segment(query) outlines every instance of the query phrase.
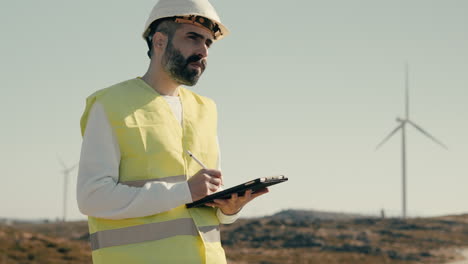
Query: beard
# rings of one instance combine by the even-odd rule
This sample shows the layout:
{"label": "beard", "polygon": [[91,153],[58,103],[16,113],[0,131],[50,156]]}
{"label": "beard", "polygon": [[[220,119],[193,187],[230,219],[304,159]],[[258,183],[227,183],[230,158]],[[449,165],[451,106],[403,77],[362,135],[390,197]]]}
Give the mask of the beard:
{"label": "beard", "polygon": [[[187,58],[184,57],[180,51],[174,47],[171,41],[169,41],[164,54],[161,62],[164,70],[170,75],[170,77],[178,83],[184,85],[191,86],[195,85],[200,77],[204,71],[206,67],[206,60],[203,60],[201,56],[197,55],[193,55]],[[193,62],[197,62],[201,64],[201,71],[194,69],[189,68],[189,64]]]}

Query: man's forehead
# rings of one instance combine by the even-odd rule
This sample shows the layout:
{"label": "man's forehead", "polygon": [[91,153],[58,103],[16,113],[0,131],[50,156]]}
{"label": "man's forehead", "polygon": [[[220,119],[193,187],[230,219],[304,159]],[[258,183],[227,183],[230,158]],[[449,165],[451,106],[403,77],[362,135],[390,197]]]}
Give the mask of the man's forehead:
{"label": "man's forehead", "polygon": [[194,32],[205,37],[207,39],[214,41],[213,32],[210,31],[210,30],[197,26],[189,24],[181,24],[177,31],[180,33],[185,35],[186,34],[190,32]]}

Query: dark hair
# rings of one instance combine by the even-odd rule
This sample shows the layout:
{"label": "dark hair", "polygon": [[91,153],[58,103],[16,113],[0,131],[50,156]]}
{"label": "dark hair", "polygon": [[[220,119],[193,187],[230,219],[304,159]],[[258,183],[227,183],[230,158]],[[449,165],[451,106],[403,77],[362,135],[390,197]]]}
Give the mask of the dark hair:
{"label": "dark hair", "polygon": [[160,19],[153,22],[149,27],[149,32],[147,38],[146,36],[146,41],[149,49],[147,53],[148,57],[151,58],[153,53],[152,46],[152,39],[154,35],[156,32],[160,32],[164,34],[168,37],[168,42],[172,41],[175,31],[179,28],[180,24],[173,21],[173,18],[168,18],[166,19]]}

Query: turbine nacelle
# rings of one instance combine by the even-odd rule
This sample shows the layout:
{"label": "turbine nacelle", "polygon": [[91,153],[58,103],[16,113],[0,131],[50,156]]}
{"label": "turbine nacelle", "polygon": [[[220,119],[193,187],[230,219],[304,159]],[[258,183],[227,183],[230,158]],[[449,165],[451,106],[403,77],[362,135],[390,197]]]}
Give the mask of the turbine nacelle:
{"label": "turbine nacelle", "polygon": [[399,117],[398,118],[397,116],[396,121],[400,123],[403,123],[407,122],[407,119],[403,119]]}

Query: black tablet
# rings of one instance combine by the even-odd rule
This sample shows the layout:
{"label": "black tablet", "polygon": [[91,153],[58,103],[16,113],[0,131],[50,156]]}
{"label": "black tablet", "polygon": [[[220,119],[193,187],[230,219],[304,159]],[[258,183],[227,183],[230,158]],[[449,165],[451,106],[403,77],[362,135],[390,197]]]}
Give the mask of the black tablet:
{"label": "black tablet", "polygon": [[255,193],[255,191],[259,190],[272,185],[287,181],[289,179],[283,175],[267,177],[260,178],[235,186],[207,196],[191,203],[186,204],[187,208],[202,206],[206,203],[211,202],[215,199],[229,199],[233,193],[237,193],[239,196],[243,196],[245,192],[250,189]]}

